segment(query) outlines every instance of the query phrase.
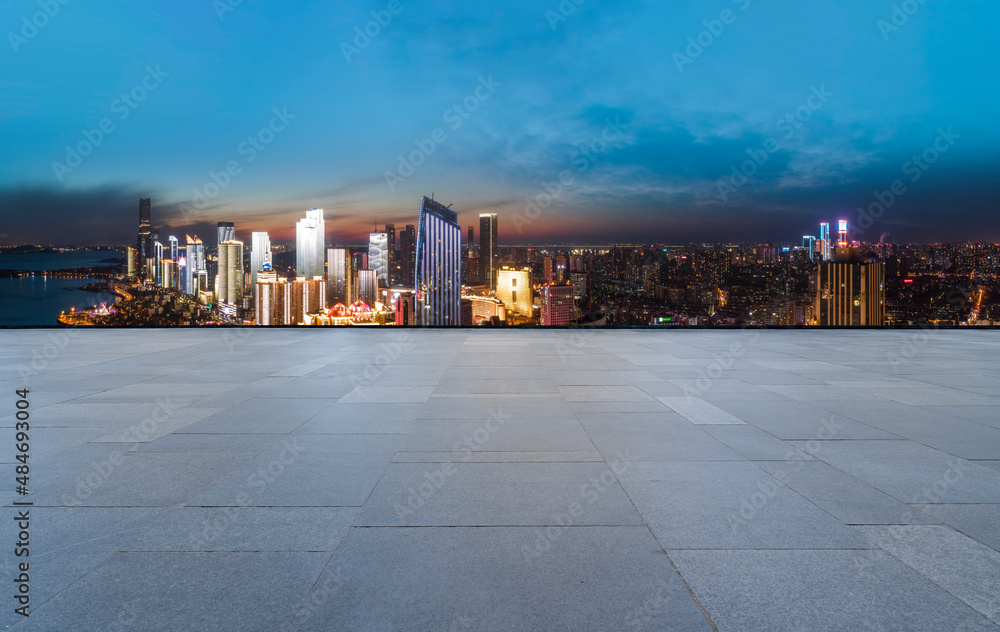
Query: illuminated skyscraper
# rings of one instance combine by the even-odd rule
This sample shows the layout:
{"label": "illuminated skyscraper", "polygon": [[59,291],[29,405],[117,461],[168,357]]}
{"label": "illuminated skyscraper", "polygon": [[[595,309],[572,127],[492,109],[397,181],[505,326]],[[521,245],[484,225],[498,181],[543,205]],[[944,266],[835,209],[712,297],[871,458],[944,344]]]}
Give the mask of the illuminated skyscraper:
{"label": "illuminated skyscraper", "polygon": [[174,236],[169,236],[168,241],[170,249],[171,273],[171,279],[170,283],[164,285],[164,287],[177,287],[179,283],[179,259],[180,261],[178,239]]}
{"label": "illuminated skyscraper", "polygon": [[268,232],[253,232],[252,237],[250,266],[251,264],[251,282],[255,292],[259,272],[265,263],[271,263],[271,247]]}
{"label": "illuminated skyscraper", "polygon": [[527,267],[519,269],[511,268],[504,266],[497,273],[496,297],[504,304],[508,312],[512,312],[528,317],[532,317],[532,302],[531,269]]}
{"label": "illuminated skyscraper", "polygon": [[139,227],[136,245],[136,249],[138,257],[138,264],[140,268],[146,268],[146,259],[152,256],[151,227],[151,198],[140,198],[139,203]]}
{"label": "illuminated skyscraper", "polygon": [[152,277],[155,285],[163,288],[162,262],[164,258],[164,245],[157,240],[153,244],[153,253],[152,260],[153,272]]}
{"label": "illuminated skyscraper", "polygon": [[383,287],[388,287],[389,259],[388,239],[386,233],[370,233],[368,257],[368,269],[375,271],[380,285]]}
{"label": "illuminated skyscraper", "polygon": [[185,266],[183,274],[182,291],[188,294],[195,295],[201,290],[205,290],[198,281],[200,274],[205,273],[206,269],[206,263],[203,243],[197,236],[193,237],[186,235]]}
{"label": "illuminated skyscraper", "polygon": [[575,305],[575,287],[571,284],[564,285],[546,285],[541,288],[541,325],[546,326],[561,326],[569,324]]}
{"label": "illuminated skyscraper", "polygon": [[496,213],[480,213],[480,242],[479,249],[480,283],[487,286],[492,290],[496,290],[497,286],[496,270],[499,259],[497,242],[498,234]]}
{"label": "illuminated skyscraper", "polygon": [[353,302],[352,287],[353,274],[351,268],[349,252],[346,248],[328,248],[327,253],[327,307],[340,303],[347,305]]}
{"label": "illuminated skyscraper", "polygon": [[238,306],[244,294],[243,287],[244,272],[243,267],[243,242],[236,240],[229,240],[219,245],[219,278],[216,297],[217,303]]}
{"label": "illuminated skyscraper", "polygon": [[324,276],[325,230],[325,221],[323,217],[323,209],[312,209],[306,213],[306,217],[298,222],[296,226],[296,276],[310,279],[316,276]]}
{"label": "illuminated skyscraper", "polygon": [[401,277],[400,281],[404,286],[413,287],[415,282],[415,263],[416,241],[416,233],[414,225],[406,225],[404,230],[400,235],[400,260]]}
{"label": "illuminated skyscraper", "polygon": [[371,269],[363,269],[358,271],[358,282],[357,299],[362,301],[371,308],[373,308],[378,297],[379,279],[376,271]]}
{"label": "illuminated skyscraper", "polygon": [[551,284],[553,281],[553,261],[551,255],[545,255],[543,262],[543,278],[545,284]]}
{"label": "illuminated skyscraper", "polygon": [[822,258],[825,262],[831,260],[830,226],[828,222],[824,222],[820,224],[820,234],[819,238],[822,242]]}
{"label": "illuminated skyscraper", "polygon": [[817,291],[813,312],[815,320],[813,324],[833,326],[885,326],[885,282],[884,263],[860,263],[855,256],[855,262],[829,262],[820,264],[817,270],[816,287]]}
{"label": "illuminated skyscraper", "polygon": [[816,239],[814,236],[803,236],[802,241],[802,246],[807,252],[808,256],[810,260],[814,260],[815,257]]}
{"label": "illuminated skyscraper", "polygon": [[135,277],[136,265],[136,249],[132,247],[127,247],[126,251],[127,269],[127,276],[131,277]]}
{"label": "illuminated skyscraper", "polygon": [[255,324],[265,326],[284,325],[282,305],[279,293],[284,290],[284,283],[279,284],[276,273],[272,270],[270,262],[265,262],[258,274],[254,293],[255,297]]}
{"label": "illuminated skyscraper", "polygon": [[385,233],[387,237],[388,251],[388,274],[386,287],[400,284],[400,267],[398,261],[399,257],[395,227],[392,223],[385,224]]}
{"label": "illuminated skyscraper", "polygon": [[417,297],[417,326],[460,326],[461,271],[461,229],[457,222],[457,214],[449,208],[424,196],[421,201],[416,247],[415,281]]}
{"label": "illuminated skyscraper", "polygon": [[838,248],[846,248],[848,244],[847,233],[848,235],[848,223],[845,219],[838,220]]}

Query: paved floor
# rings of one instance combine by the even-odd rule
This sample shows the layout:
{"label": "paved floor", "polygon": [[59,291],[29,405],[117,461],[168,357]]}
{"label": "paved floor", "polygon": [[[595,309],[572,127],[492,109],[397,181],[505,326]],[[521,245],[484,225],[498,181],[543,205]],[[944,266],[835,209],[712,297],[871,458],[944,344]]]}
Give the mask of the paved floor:
{"label": "paved floor", "polygon": [[[200,330],[2,331],[0,446],[8,500],[1,534],[2,625],[22,630],[734,630],[999,630],[1000,609],[1000,336],[989,331],[574,331]],[[15,558],[14,484],[14,390],[26,383],[30,389],[30,558]],[[11,582],[21,559],[30,559],[30,619],[16,615]]]}

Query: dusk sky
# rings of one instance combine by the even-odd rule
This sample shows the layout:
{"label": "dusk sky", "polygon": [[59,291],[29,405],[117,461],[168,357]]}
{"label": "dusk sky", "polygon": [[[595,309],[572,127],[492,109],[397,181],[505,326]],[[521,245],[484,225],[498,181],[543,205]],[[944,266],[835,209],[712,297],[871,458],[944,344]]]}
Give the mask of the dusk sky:
{"label": "dusk sky", "polygon": [[[982,0],[863,0],[557,1],[458,2],[448,0],[352,2],[67,2],[48,17],[37,0],[0,1],[0,140],[0,243],[109,244],[135,241],[139,197],[152,197],[154,224],[162,235],[199,234],[214,244],[208,225],[234,220],[239,238],[249,240],[250,230],[268,230],[276,242],[294,237],[294,224],[311,207],[325,208],[329,242],[359,243],[376,223],[415,224],[421,195],[454,207],[463,226],[478,225],[478,212],[498,212],[501,244],[726,241],[792,242],[843,216],[856,225],[860,208],[876,203],[875,191],[905,188],[861,237],[866,240],[925,241],[955,240],[1000,241],[1000,128],[999,3]],[[204,204],[195,191],[214,196]]]}

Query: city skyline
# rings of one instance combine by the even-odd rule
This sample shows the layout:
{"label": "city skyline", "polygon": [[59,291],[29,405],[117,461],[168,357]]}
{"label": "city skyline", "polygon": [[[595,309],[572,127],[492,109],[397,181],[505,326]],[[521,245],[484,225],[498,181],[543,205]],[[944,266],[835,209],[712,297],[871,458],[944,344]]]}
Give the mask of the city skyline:
{"label": "city skyline", "polygon": [[1000,105],[998,70],[983,43],[1000,8],[982,2],[920,6],[910,14],[862,1],[767,5],[741,1],[666,7],[630,2],[545,7],[529,3],[457,7],[445,2],[297,8],[234,6],[231,10],[169,5],[66,7],[28,39],[13,22],[4,132],[7,151],[0,161],[0,205],[8,214],[5,242],[71,245],[133,242],[131,231],[100,234],[111,219],[133,210],[135,197],[152,197],[161,232],[204,234],[223,218],[282,242],[294,237],[284,218],[308,208],[323,208],[344,243],[364,243],[371,224],[404,224],[414,200],[429,191],[460,210],[459,225],[474,225],[478,213],[499,213],[505,244],[644,242],[755,241],[813,231],[813,217],[845,217],[858,226],[860,211],[884,204],[869,230],[870,241],[1000,241],[996,212],[1000,135],[992,118]]}

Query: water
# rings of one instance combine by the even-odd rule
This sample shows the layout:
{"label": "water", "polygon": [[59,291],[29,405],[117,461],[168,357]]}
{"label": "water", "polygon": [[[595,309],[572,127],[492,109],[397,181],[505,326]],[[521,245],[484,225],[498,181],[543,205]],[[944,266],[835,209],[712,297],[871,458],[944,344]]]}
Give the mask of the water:
{"label": "water", "polygon": [[[119,298],[114,295],[82,291],[78,289],[90,283],[101,282],[105,280],[86,277],[45,277],[37,275],[18,278],[0,278],[0,326],[58,326],[57,318],[61,311],[68,311],[72,308],[85,309],[104,302],[113,305]],[[67,253],[0,254],[0,269],[32,270],[36,271],[114,265],[100,261],[118,257],[114,251],[78,251]]]}

